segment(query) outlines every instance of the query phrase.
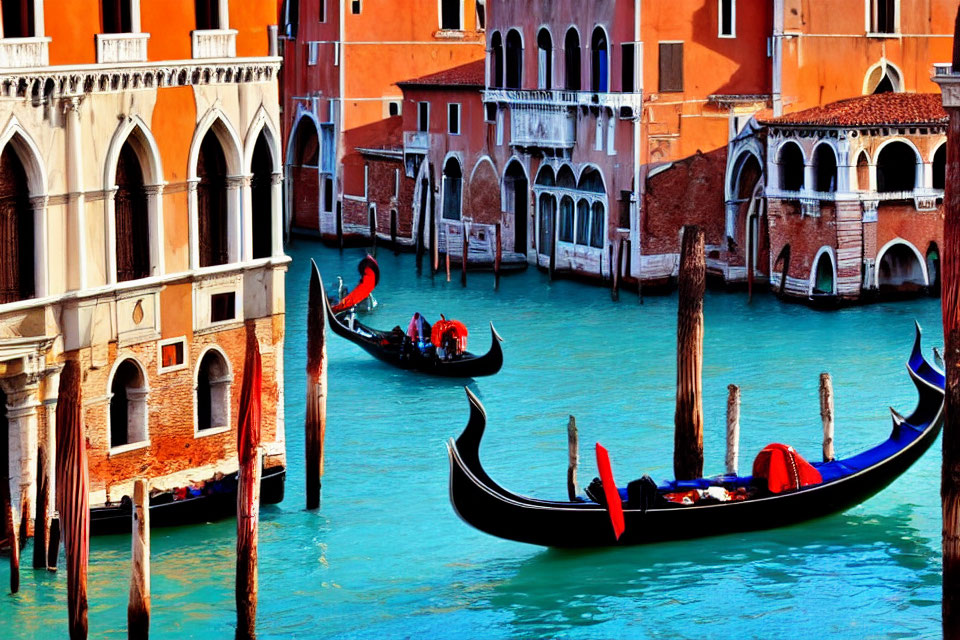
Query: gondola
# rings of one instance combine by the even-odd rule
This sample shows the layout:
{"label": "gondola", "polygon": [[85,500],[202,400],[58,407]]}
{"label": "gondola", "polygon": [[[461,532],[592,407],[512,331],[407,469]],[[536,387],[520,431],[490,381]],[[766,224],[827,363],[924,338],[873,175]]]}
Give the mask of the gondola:
{"label": "gondola", "polygon": [[[450,497],[456,513],[467,523],[489,534],[515,541],[550,547],[574,548],[630,545],[772,528],[798,523],[840,512],[867,500],[899,477],[933,444],[942,426],[944,403],[944,374],[923,358],[919,325],[907,370],[920,395],[916,410],[906,419],[891,409],[894,427],[888,440],[855,456],[813,465],[823,478],[820,483],[781,493],[756,495],[743,501],[682,505],[661,501],[644,510],[623,502],[624,531],[617,540],[607,507],[586,497],[571,501],[539,500],[511,493],[490,479],[480,463],[479,448],[486,424],[485,410],[476,396],[467,390],[470,407],[470,421],[458,439],[449,441]],[[752,484],[753,477],[720,476],[681,483],[675,481],[656,487],[661,496],[684,486],[742,487]],[[622,498],[626,498],[626,491],[619,489]]]}
{"label": "gondola", "polygon": [[422,354],[415,348],[395,339],[395,334],[371,328],[353,319],[349,320],[351,311],[334,312],[330,305],[328,298],[324,295],[328,321],[334,333],[356,344],[381,361],[405,370],[414,370],[435,376],[461,378],[469,378],[493,375],[501,369],[503,363],[502,340],[491,323],[491,346],[487,354],[477,355],[467,352],[454,359],[444,360]]}
{"label": "gondola", "polygon": [[[203,491],[187,492],[182,497],[173,491],[163,492],[150,497],[150,513],[151,527],[162,527],[209,522],[234,516],[237,508],[237,471],[215,482],[208,482]],[[90,507],[90,530],[92,535],[130,533],[132,525],[132,503],[128,497],[117,503]],[[283,500],[286,470],[282,465],[262,470],[260,497],[260,504],[277,504]]]}

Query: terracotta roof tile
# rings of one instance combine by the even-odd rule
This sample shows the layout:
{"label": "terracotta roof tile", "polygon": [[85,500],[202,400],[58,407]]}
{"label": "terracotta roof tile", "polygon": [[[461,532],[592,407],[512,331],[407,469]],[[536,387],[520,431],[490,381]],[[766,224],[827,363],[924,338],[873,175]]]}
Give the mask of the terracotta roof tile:
{"label": "terracotta roof tile", "polygon": [[937,93],[883,93],[858,97],[840,101],[771,119],[761,120],[763,124],[773,125],[796,126],[857,127],[864,126],[897,125],[947,124],[948,117],[942,106],[941,95]]}
{"label": "terracotta roof tile", "polygon": [[473,62],[410,80],[398,82],[398,86],[454,86],[483,88],[485,84],[485,60],[478,60]]}

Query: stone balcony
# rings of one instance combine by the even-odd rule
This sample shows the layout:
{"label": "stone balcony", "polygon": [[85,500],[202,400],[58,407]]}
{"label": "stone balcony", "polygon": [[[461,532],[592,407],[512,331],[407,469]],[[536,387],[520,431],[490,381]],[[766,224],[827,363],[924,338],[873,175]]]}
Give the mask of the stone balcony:
{"label": "stone balcony", "polygon": [[236,40],[237,30],[231,29],[218,29],[216,30],[195,30],[191,32],[192,58],[231,58],[236,57]]}
{"label": "stone balcony", "polygon": [[421,154],[425,155],[430,149],[431,143],[431,136],[429,132],[421,131],[403,131],[403,138],[404,154]]}
{"label": "stone balcony", "polygon": [[150,34],[144,33],[110,33],[110,34],[96,34],[97,62],[101,64],[108,63],[137,62],[143,62],[147,60],[147,44]]}
{"label": "stone balcony", "polygon": [[48,48],[51,38],[47,37],[31,37],[27,38],[0,38],[0,68],[31,68],[49,66],[49,55]]}
{"label": "stone balcony", "polygon": [[576,107],[592,107],[609,108],[619,113],[622,107],[628,107],[632,113],[638,114],[642,106],[642,93],[597,93],[586,91],[548,90],[487,89],[484,93],[484,102],[496,102],[506,104],[510,106],[519,105],[534,105]]}

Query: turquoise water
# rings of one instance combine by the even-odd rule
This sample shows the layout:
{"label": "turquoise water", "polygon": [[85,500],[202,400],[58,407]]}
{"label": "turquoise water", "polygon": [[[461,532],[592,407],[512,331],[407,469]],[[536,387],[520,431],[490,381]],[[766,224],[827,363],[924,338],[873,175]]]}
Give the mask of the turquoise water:
{"label": "turquoise water", "polygon": [[[329,404],[322,509],[304,511],[303,442],[306,289],[310,256],[317,259],[329,287],[340,273],[352,287],[361,250],[340,252],[301,240],[288,250],[294,259],[287,278],[286,410],[289,469],[286,501],[261,510],[259,638],[772,638],[776,637],[939,638],[940,620],[939,444],[884,493],[842,515],[785,529],[634,548],[580,552],[552,551],[488,537],[459,521],[448,501],[445,441],[465,426],[468,410],[461,383],[409,375],[380,364],[352,344],[329,334]],[[404,325],[414,311],[463,319],[471,331],[471,350],[486,351],[491,318],[506,341],[502,373],[470,384],[486,404],[490,422],[481,453],[490,475],[511,489],[548,498],[565,496],[567,415],[575,414],[580,429],[583,482],[595,473],[589,447],[598,440],[608,448],[620,483],[646,472],[661,480],[672,474],[676,297],[651,297],[641,306],[631,293],[614,305],[606,290],[570,282],[551,282],[535,270],[503,278],[497,293],[490,274],[471,274],[468,288],[415,273],[413,257],[381,251],[380,307],[367,320],[378,328]],[[706,472],[721,472],[723,463],[726,386],[742,385],[741,468],[769,441],[788,442],[812,460],[820,454],[818,374],[828,370],[835,378],[838,455],[848,455],[884,439],[890,430],[889,405],[908,414],[916,398],[903,366],[912,342],[914,318],[927,329],[927,346],[940,343],[939,301],[923,300],[825,313],[779,303],[771,297],[707,293],[704,380]],[[233,592],[235,524],[231,521],[153,531],[152,638],[232,638],[235,615]],[[60,638],[66,635],[65,576],[26,570],[19,595],[0,594],[0,638]],[[110,535],[92,540],[90,575],[90,637],[125,639],[130,538]],[[9,583],[6,561],[0,567],[0,587]]]}

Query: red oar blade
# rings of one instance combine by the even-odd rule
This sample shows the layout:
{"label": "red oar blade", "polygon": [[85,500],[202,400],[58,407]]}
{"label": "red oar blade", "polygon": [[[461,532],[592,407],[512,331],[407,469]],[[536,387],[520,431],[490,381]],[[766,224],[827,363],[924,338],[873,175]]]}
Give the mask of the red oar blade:
{"label": "red oar blade", "polygon": [[625,529],[625,524],[621,499],[614,480],[608,451],[601,444],[597,443],[596,448],[597,465],[602,483],[608,511],[617,541]]}

